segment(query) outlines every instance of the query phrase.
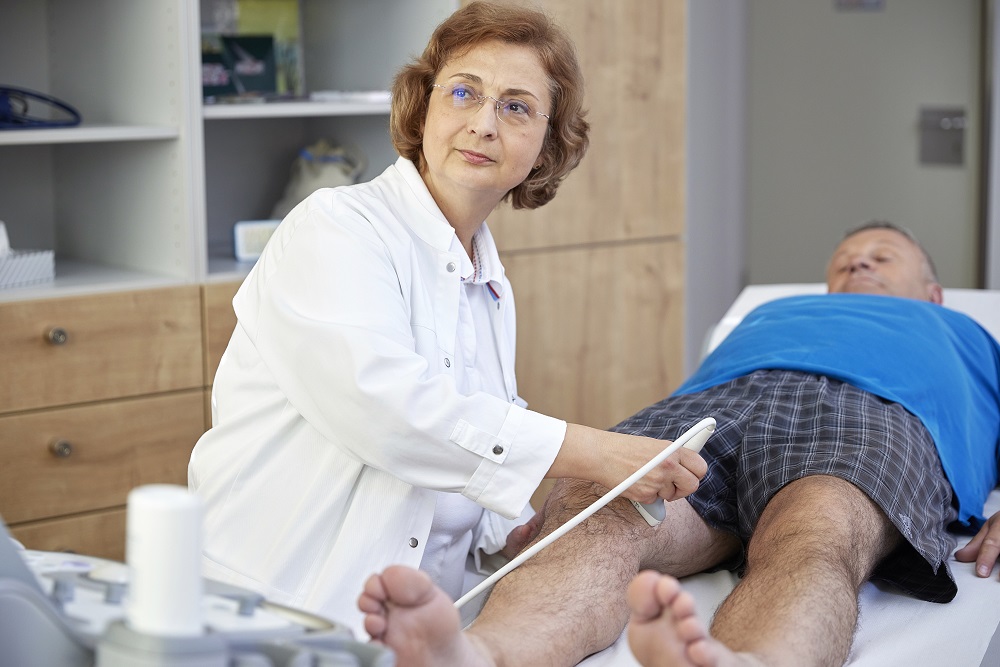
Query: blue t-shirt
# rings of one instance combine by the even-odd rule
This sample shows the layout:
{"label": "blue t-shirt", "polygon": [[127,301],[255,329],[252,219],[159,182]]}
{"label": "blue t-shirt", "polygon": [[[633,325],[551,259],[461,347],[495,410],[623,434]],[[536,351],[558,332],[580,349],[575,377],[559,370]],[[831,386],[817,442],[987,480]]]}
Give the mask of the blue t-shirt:
{"label": "blue t-shirt", "polygon": [[989,492],[997,486],[1000,455],[1000,345],[977,323],[965,315],[935,304],[904,298],[856,294],[831,294],[783,298],[764,304],[748,314],[674,394],[694,393],[764,368],[803,371],[836,379],[897,403],[921,419],[936,444],[940,460],[958,501],[959,520],[974,527],[982,522],[981,511]]}

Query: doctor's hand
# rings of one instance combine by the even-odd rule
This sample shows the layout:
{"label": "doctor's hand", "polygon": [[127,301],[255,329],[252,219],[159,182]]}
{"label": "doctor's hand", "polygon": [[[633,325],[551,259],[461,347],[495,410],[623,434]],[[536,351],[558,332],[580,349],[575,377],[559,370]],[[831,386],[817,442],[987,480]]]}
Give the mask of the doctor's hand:
{"label": "doctor's hand", "polygon": [[970,542],[955,553],[956,560],[963,562],[976,562],[976,574],[981,577],[989,577],[1000,556],[1000,511],[989,518],[976,535]]}
{"label": "doctor's hand", "polygon": [[[616,486],[646,464],[672,442],[647,437],[604,431],[569,423],[561,450],[549,470],[548,477],[572,477],[594,481],[610,489]],[[682,447],[621,494],[624,498],[650,504],[658,498],[669,501],[685,497],[695,491],[707,471],[707,465],[700,455]]]}
{"label": "doctor's hand", "polygon": [[507,536],[505,547],[501,550],[501,554],[510,561],[516,556],[539,534],[542,525],[544,514],[540,511],[534,514],[525,524],[516,527]]}

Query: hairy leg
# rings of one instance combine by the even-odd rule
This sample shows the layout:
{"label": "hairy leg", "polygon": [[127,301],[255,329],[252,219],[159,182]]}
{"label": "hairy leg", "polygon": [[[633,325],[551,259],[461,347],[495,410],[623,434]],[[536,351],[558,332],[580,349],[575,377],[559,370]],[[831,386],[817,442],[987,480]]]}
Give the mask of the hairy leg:
{"label": "hairy leg", "polygon": [[[734,538],[709,528],[684,500],[667,503],[667,516],[660,526],[650,529],[630,503],[619,498],[516,569],[496,584],[484,609],[467,633],[491,649],[493,659],[500,665],[573,665],[588,655],[611,645],[620,635],[629,616],[625,593],[629,581],[643,568],[655,568],[681,576],[699,572],[722,561],[739,546]],[[579,513],[607,490],[588,482],[566,481],[557,484],[546,503],[541,538]]]}
{"label": "hairy leg", "polygon": [[676,580],[644,572],[630,590],[634,629],[630,628],[630,642],[645,667],[752,665],[788,666],[841,665],[847,660],[857,621],[859,586],[868,579],[875,566],[901,542],[901,536],[875,504],[862,491],[842,480],[823,476],[796,480],[777,493],[762,515],[748,549],[748,565],[745,577],[717,611],[709,635],[687,604]]}
{"label": "hairy leg", "polygon": [[[641,567],[655,567],[683,576],[711,567],[733,553],[737,545],[733,537],[708,528],[684,500],[667,504],[667,515],[661,526],[650,528],[629,502],[617,499],[504,577],[494,588],[481,614],[467,632],[459,632],[457,614],[445,608],[451,601],[419,571],[395,567],[369,580],[358,606],[367,613],[366,625],[368,632],[395,650],[401,667],[428,665],[444,667],[451,665],[574,665],[591,653],[604,649],[618,638],[629,615],[625,595],[628,583]],[[546,502],[539,540],[595,502],[606,490],[588,482],[566,481],[557,484]]]}
{"label": "hairy leg", "polygon": [[763,513],[748,548],[748,565],[744,579],[717,612],[711,630],[713,637],[734,650],[753,654],[769,665],[842,665],[847,659],[856,627],[858,614],[858,589],[870,576],[877,564],[902,542],[902,537],[881,510],[861,491],[849,483],[833,477],[819,476],[796,480],[777,493]]}

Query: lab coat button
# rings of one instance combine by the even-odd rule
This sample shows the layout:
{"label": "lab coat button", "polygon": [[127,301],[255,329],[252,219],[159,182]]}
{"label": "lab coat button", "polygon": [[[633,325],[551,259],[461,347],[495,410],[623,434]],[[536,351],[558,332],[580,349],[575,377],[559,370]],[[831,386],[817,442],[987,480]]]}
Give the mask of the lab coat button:
{"label": "lab coat button", "polygon": [[499,455],[503,453],[503,447],[499,445],[495,445],[492,450],[495,455]]}
{"label": "lab coat button", "polygon": [[445,358],[444,361],[445,366],[449,368],[450,368],[451,364],[450,360],[449,358]]}
{"label": "lab coat button", "polygon": [[454,272],[457,268],[457,264],[453,262],[449,262],[446,266],[446,270],[450,273]]}
{"label": "lab coat button", "polygon": [[417,539],[412,537],[409,540],[409,545],[412,549],[417,547],[419,543]]}

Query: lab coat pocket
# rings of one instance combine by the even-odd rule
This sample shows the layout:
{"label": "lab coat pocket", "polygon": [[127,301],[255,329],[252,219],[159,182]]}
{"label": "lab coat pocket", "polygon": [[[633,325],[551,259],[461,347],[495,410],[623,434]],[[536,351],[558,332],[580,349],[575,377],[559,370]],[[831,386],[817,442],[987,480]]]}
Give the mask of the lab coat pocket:
{"label": "lab coat pocket", "polygon": [[428,362],[428,375],[431,376],[440,374],[453,375],[454,355],[440,346],[437,333],[429,327],[417,325],[412,325],[412,329],[414,340],[415,351]]}

